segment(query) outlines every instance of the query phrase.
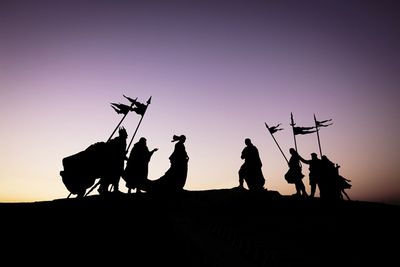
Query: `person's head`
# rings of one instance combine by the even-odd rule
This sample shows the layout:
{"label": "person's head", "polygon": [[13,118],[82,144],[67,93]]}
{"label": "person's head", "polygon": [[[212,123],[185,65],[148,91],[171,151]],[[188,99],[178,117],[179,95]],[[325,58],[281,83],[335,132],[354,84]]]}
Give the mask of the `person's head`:
{"label": "person's head", "polygon": [[119,136],[125,139],[126,139],[128,135],[126,129],[124,127],[120,127],[119,130]]}
{"label": "person's head", "polygon": [[146,144],[146,140],[147,142],[146,138],[142,137],[141,137],[138,142],[142,144]]}
{"label": "person's head", "polygon": [[246,138],[245,140],[245,144],[248,146],[252,144],[251,139],[250,138]]}
{"label": "person's head", "polygon": [[297,153],[297,152],[294,148],[290,148],[289,151],[290,154],[292,155],[296,155]]}
{"label": "person's head", "polygon": [[313,152],[312,154],[311,152],[311,158],[314,159],[318,159],[317,154]]}
{"label": "person's head", "polygon": [[186,138],[186,136],[184,135],[179,135],[181,136],[175,135],[173,135],[173,138],[171,142],[177,142],[175,141],[185,142]]}

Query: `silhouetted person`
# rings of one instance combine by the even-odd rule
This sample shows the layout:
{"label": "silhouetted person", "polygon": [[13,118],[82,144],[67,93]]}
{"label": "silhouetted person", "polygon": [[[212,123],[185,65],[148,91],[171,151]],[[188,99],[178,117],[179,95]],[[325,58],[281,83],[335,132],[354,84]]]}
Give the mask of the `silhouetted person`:
{"label": "silhouetted person", "polygon": [[296,192],[295,196],[307,196],[307,195],[304,184],[302,178],[303,180],[304,175],[302,173],[302,168],[300,160],[300,156],[294,148],[290,148],[289,151],[291,155],[291,156],[288,163],[289,167],[289,171],[285,174],[285,178],[289,183],[293,183],[295,184]]}
{"label": "silhouetted person", "polygon": [[321,165],[320,158],[319,160],[316,153],[311,153],[311,158],[310,160],[306,160],[299,155],[300,159],[300,161],[304,163],[309,165],[309,183],[311,192],[310,193],[310,197],[314,197],[315,195],[317,184],[319,188],[319,183],[318,179],[321,174]]}
{"label": "silhouetted person", "polygon": [[343,200],[345,196],[349,201],[350,199],[345,190],[351,188],[350,180],[345,178],[339,174],[339,170],[340,166],[338,164],[334,164],[325,154],[321,158],[322,165],[321,170],[322,174],[319,182],[320,194],[321,199],[328,200]]}
{"label": "silhouetted person", "polygon": [[245,160],[241,166],[238,173],[239,175],[239,187],[242,188],[245,180],[248,188],[248,189],[252,191],[264,189],[265,179],[262,172],[262,164],[257,147],[252,144],[251,139],[247,138],[246,137],[245,142],[246,147],[242,150],[241,155],[241,159]]}
{"label": "silhouetted person", "polygon": [[109,191],[109,186],[112,185],[114,192],[119,192],[119,181],[124,169],[124,164],[125,160],[127,132],[122,126],[119,130],[119,134],[116,138],[112,139],[106,143],[107,147],[106,152],[107,154],[106,159],[107,157],[106,167],[104,173],[100,179],[100,185],[98,191],[101,194],[105,193]]}
{"label": "silhouetted person", "polygon": [[353,186],[350,184],[351,180],[347,179],[339,174],[339,170],[340,166],[337,164],[335,164],[335,166],[337,174],[337,186],[339,187],[340,193],[340,199],[344,200],[344,196],[348,199],[346,200],[351,200],[347,193],[346,194],[345,189],[349,189]]}
{"label": "silhouetted person", "polygon": [[130,191],[136,188],[136,193],[140,193],[140,190],[145,186],[148,179],[148,165],[151,158],[154,152],[158,150],[158,147],[150,151],[147,146],[147,141],[145,137],[141,137],[137,143],[135,143],[130,153],[124,172],[122,176],[126,182],[126,186],[128,189],[128,193],[132,193]]}
{"label": "silhouetted person", "polygon": [[189,158],[184,144],[186,140],[186,135],[174,135],[171,142],[176,142],[173,153],[169,156],[170,163],[170,167],[163,176],[156,180],[149,182],[147,188],[146,186],[146,191],[153,192],[177,192],[182,191],[184,186],[186,182],[188,170],[188,162]]}
{"label": "silhouetted person", "polygon": [[125,129],[122,126],[119,130],[119,136],[107,142],[98,142],[91,145],[83,151],[70,156],[63,159],[64,170],[60,172],[63,181],[68,190],[73,194],[77,194],[78,197],[82,197],[85,195],[86,189],[94,185],[96,179],[100,178],[100,193],[107,192],[110,184],[114,185],[114,190],[118,190],[118,184],[120,176],[124,166],[125,151],[127,134]]}
{"label": "silhouetted person", "polygon": [[324,154],[321,158],[321,171],[322,173],[320,181],[320,193],[321,199],[330,200],[337,200],[341,199],[341,189],[338,182],[338,170],[333,162],[325,155]]}

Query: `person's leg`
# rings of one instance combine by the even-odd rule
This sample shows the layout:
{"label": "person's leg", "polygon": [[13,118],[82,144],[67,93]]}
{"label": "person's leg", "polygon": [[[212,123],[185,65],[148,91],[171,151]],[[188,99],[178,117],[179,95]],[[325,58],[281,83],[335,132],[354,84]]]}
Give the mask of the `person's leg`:
{"label": "person's leg", "polygon": [[300,187],[300,191],[302,196],[308,196],[307,192],[306,191],[305,186],[302,180],[301,179],[299,183]]}
{"label": "person's leg", "polygon": [[310,188],[311,192],[310,193],[310,197],[314,197],[315,195],[316,187],[316,183],[312,182],[310,182]]}

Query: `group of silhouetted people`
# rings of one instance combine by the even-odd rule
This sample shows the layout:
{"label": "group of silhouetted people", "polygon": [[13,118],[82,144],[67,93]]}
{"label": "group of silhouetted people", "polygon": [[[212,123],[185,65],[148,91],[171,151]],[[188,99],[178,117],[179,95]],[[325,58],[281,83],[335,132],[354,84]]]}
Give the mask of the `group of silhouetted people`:
{"label": "group of silhouetted people", "polygon": [[[307,160],[300,156],[294,148],[290,148],[289,152],[291,156],[288,162],[288,170],[284,175],[285,180],[290,184],[294,184],[296,190],[295,197],[315,197],[316,190],[319,189],[320,198],[326,200],[336,200],[345,198],[350,199],[345,190],[351,188],[350,181],[339,174],[339,165],[332,163],[325,154],[319,159],[316,153],[311,153],[311,159]],[[246,181],[247,186],[250,191],[258,191],[264,189],[265,179],[262,170],[262,164],[258,150],[248,137],[244,140],[246,145],[241,154],[241,158],[245,160],[238,172],[239,176],[239,188],[243,188],[244,181]],[[305,176],[302,171],[302,163],[309,165],[309,176],[310,194],[307,193],[303,180]]]}
{"label": "group of silhouetted people", "polygon": [[121,176],[125,180],[128,193],[131,193],[135,189],[137,194],[143,191],[148,192],[162,193],[167,192],[169,193],[182,191],[186,182],[188,169],[188,164],[189,158],[187,154],[185,146],[186,136],[184,135],[173,135],[172,142],[176,142],[172,153],[169,158],[170,162],[170,167],[158,180],[148,180],[148,168],[149,162],[154,152],[158,151],[158,147],[150,151],[148,147],[146,138],[142,137],[139,140],[133,147],[127,160],[126,167],[122,172]]}
{"label": "group of silhouetted people", "polygon": [[[340,166],[330,161],[326,155],[322,155],[321,159],[319,159],[316,153],[311,153],[311,159],[307,160],[300,156],[294,148],[290,148],[289,151],[291,155],[288,163],[289,169],[285,175],[285,178],[288,183],[295,185],[296,191],[295,196],[314,197],[318,187],[319,191],[320,199],[331,200],[343,199],[344,195],[349,201],[350,199],[345,190],[351,188],[350,181],[339,174],[339,170]],[[311,191],[309,196],[307,193],[303,181],[304,175],[302,172],[302,163],[309,165],[309,183]]]}
{"label": "group of silhouetted people", "polygon": [[[182,191],[186,181],[188,169],[188,158],[185,147],[186,135],[174,135],[171,142],[176,142],[173,153],[169,156],[170,166],[163,176],[156,180],[148,180],[148,168],[149,162],[154,152],[158,150],[157,148],[150,151],[147,146],[147,139],[142,136],[139,140],[133,147],[128,158],[126,156],[126,145],[127,133],[125,129],[121,126],[118,136],[106,142],[98,142],[90,146],[83,151],[63,159],[64,170],[60,172],[64,184],[71,193],[81,197],[87,194],[86,190],[90,188],[90,191],[99,184],[98,192],[102,195],[111,192],[119,193],[119,188],[120,178],[122,177],[130,194],[135,189],[137,194],[143,191],[160,193],[167,192],[177,192]],[[100,179],[96,185],[95,182],[98,177]]]}
{"label": "group of silhouetted people", "polygon": [[[85,195],[87,189],[99,185],[98,192],[102,194],[119,191],[120,178],[124,179],[129,195],[133,190],[137,193],[146,192],[154,193],[173,192],[179,192],[183,190],[187,178],[189,158],[185,147],[186,135],[174,135],[171,142],[175,142],[174,150],[170,156],[170,168],[157,180],[148,180],[149,163],[152,156],[159,148],[149,150],[146,138],[142,137],[134,145],[128,157],[126,157],[126,145],[127,131],[121,126],[118,136],[106,142],[99,142],[92,145],[83,151],[63,159],[64,171],[60,172],[64,183],[70,192],[81,197]],[[287,182],[295,185],[296,192],[293,196],[304,197],[314,197],[318,187],[320,199],[338,199],[349,198],[344,190],[351,187],[350,181],[339,174],[339,165],[333,163],[324,155],[319,159],[316,153],[311,153],[311,159],[303,159],[294,148],[289,148],[290,157],[288,164],[288,171],[283,175]],[[243,189],[245,184],[250,192],[265,190],[265,178],[262,171],[262,162],[257,148],[252,142],[250,138],[245,138],[245,147],[241,153],[241,157],[244,161],[238,172],[239,180],[239,188]],[[303,180],[302,163],[309,165],[309,183],[311,191],[308,196]],[[94,185],[96,178],[100,178],[98,184]]]}

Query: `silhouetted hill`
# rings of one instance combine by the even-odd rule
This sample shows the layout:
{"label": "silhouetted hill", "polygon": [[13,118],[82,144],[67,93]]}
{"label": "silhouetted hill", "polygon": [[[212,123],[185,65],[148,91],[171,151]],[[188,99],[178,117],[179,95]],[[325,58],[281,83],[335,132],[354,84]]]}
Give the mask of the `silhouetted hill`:
{"label": "silhouetted hill", "polygon": [[71,198],[29,203],[1,203],[2,257],[3,262],[15,266],[23,264],[43,264],[77,266],[103,264],[141,266],[326,266],[356,266],[376,264],[387,266],[397,261],[397,243],[399,239],[400,206],[356,201],[323,202],[319,199],[296,199],[270,190],[256,194],[236,189],[222,189],[203,191],[185,191],[177,195],[152,195],[148,194],[130,195],[89,196],[82,199]]}

